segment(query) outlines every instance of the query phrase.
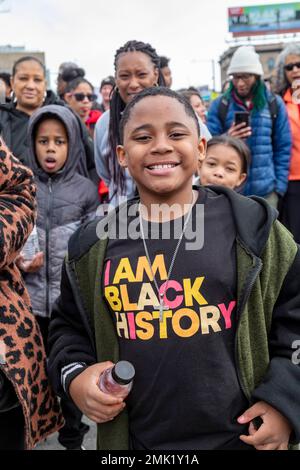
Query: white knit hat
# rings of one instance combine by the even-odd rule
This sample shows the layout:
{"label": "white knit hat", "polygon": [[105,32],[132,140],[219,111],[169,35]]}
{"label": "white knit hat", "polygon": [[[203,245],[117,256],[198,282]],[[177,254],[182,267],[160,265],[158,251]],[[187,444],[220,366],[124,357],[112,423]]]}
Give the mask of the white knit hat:
{"label": "white knit hat", "polygon": [[231,60],[227,73],[229,75],[236,73],[246,73],[253,74],[261,76],[264,74],[260,59],[253,46],[240,46],[234,53]]}

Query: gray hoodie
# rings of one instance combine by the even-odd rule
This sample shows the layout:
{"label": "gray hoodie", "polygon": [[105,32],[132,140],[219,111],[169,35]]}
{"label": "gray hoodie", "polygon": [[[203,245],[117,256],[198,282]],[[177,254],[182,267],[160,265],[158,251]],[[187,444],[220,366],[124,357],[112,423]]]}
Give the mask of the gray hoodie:
{"label": "gray hoodie", "polygon": [[[87,178],[77,173],[81,160],[86,157],[77,119],[68,108],[55,105],[50,105],[41,108],[31,116],[28,129],[29,162],[35,176],[35,182],[37,186],[37,205],[38,209],[37,226],[40,250],[44,252],[44,265],[37,273],[25,274],[25,280],[31,297],[33,312],[37,315],[44,317],[49,317],[53,303],[60,293],[60,283],[62,262],[66,254],[69,238],[82,223],[94,217],[99,200],[96,186]],[[58,172],[52,175],[45,173],[39,165],[35,156],[34,134],[37,125],[45,115],[51,118],[56,118],[64,123],[68,136],[68,156],[64,167]]]}

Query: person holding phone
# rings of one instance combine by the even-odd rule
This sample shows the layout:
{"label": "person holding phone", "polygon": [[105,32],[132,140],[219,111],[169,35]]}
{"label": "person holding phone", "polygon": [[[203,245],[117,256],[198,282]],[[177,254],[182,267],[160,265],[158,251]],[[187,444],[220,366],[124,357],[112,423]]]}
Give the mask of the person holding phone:
{"label": "person holding phone", "polygon": [[272,206],[277,207],[279,199],[287,190],[291,145],[291,136],[288,118],[284,103],[281,97],[273,95],[267,88],[263,80],[263,69],[259,57],[253,46],[241,46],[234,53],[227,73],[231,78],[228,90],[213,102],[208,114],[207,125],[213,136],[224,134],[245,140],[251,152],[251,163],[248,177],[244,191],[244,195],[256,195],[266,198]]}

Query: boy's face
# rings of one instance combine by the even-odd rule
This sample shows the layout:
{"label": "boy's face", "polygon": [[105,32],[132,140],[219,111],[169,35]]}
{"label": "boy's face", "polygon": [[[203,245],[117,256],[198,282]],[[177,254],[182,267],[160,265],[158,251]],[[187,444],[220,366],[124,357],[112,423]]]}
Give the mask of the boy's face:
{"label": "boy's face", "polygon": [[190,191],[192,186],[192,178],[197,169],[197,159],[204,159],[204,144],[199,138],[194,119],[187,114],[183,105],[174,98],[163,96],[154,96],[145,98],[134,106],[131,112],[129,119],[124,128],[124,145],[116,148],[121,166],[127,167],[131,175],[136,182],[141,196],[146,195],[155,197],[183,191]]}
{"label": "boy's face", "polygon": [[241,158],[234,148],[224,145],[214,145],[208,149],[206,157],[202,163],[199,163],[199,173],[202,186],[203,185],[219,185],[234,189],[240,186],[246,178],[246,173],[242,173],[242,163]]}
{"label": "boy's face", "polygon": [[36,157],[41,167],[46,173],[50,173],[52,174],[58,172],[65,164],[68,154],[68,139],[65,127],[58,119],[48,119],[39,124],[38,127],[35,142]]}

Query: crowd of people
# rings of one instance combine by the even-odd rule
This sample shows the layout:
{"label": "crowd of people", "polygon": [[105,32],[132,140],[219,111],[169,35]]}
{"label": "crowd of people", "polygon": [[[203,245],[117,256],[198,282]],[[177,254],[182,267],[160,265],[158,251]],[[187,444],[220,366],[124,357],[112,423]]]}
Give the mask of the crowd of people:
{"label": "crowd of people", "polygon": [[[212,449],[273,450],[287,449],[300,441],[300,371],[293,344],[300,338],[300,223],[298,208],[300,197],[300,43],[287,44],[277,59],[275,90],[267,88],[261,61],[253,46],[242,46],[236,49],[229,64],[227,89],[207,108],[197,88],[193,87],[173,91],[170,60],[148,43],[131,39],[114,52],[114,73],[99,81],[100,104],[94,86],[86,77],[84,69],[69,61],[59,67],[56,94],[47,88],[45,67],[36,57],[24,56],[15,62],[11,74],[0,73],[0,135],[0,449],[30,449],[57,430],[59,442],[68,450],[81,450],[89,426],[82,422],[83,413],[98,424],[97,449],[168,450]],[[100,374],[119,359],[133,362],[136,372],[133,389],[126,399],[103,393],[97,385]],[[200,247],[188,248],[191,234],[204,239]],[[7,422],[14,423],[12,434],[6,432]],[[139,237],[131,236],[133,222]],[[118,232],[126,227],[126,237]]]}

